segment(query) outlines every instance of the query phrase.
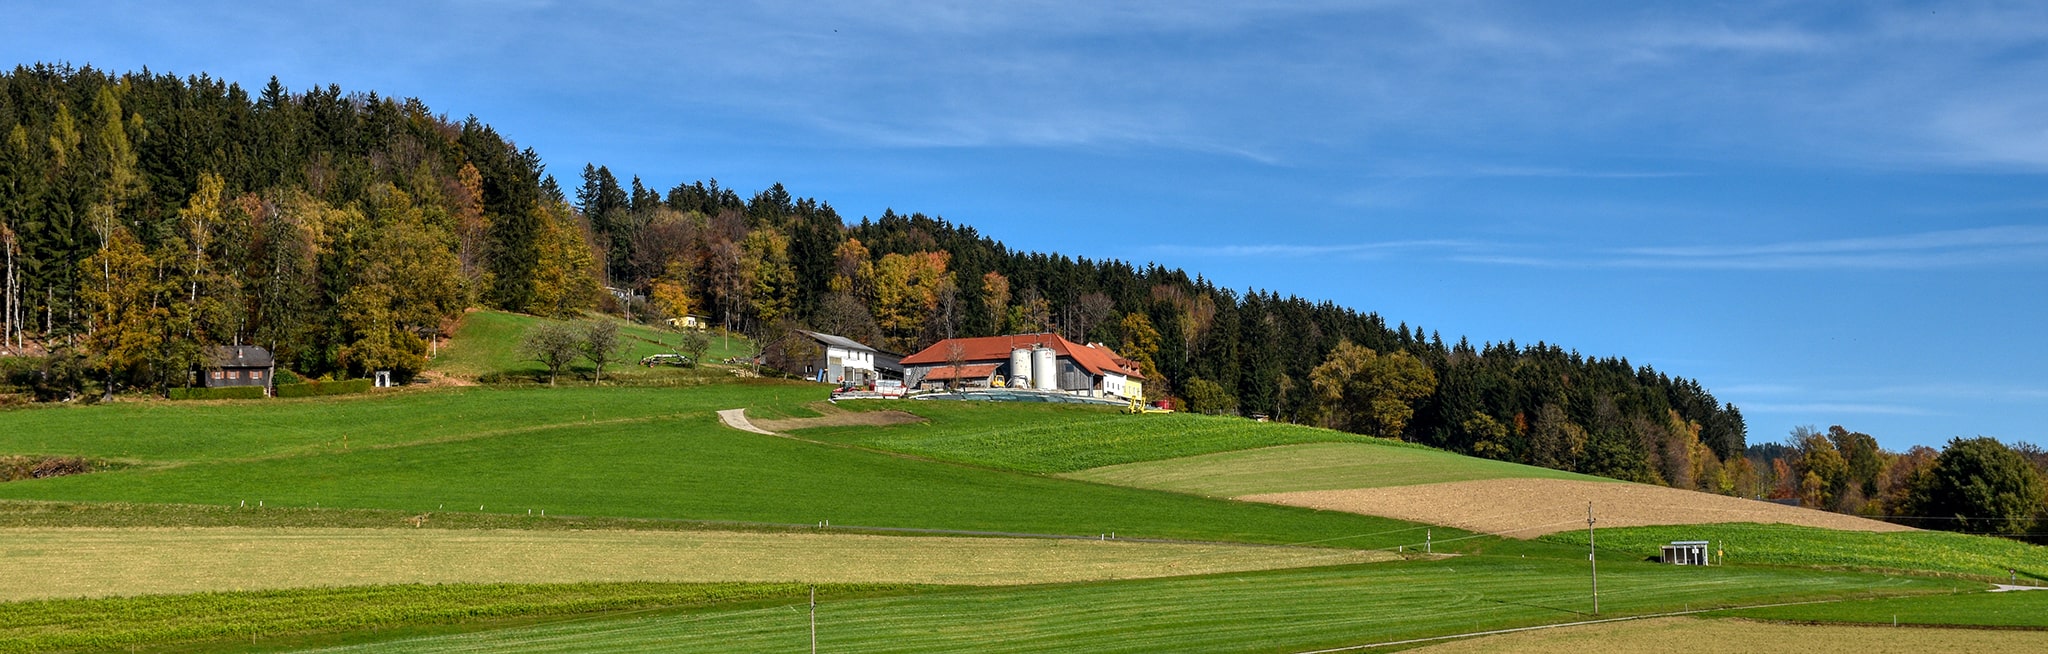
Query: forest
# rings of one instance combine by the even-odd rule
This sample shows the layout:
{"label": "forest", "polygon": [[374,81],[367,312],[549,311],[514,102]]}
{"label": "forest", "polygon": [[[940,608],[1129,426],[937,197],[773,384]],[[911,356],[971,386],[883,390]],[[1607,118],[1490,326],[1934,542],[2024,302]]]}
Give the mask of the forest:
{"label": "forest", "polygon": [[439,340],[471,306],[562,318],[601,311],[651,323],[692,314],[770,346],[795,327],[839,334],[905,354],[947,337],[1054,331],[1076,341],[1105,343],[1144,368],[1147,394],[1188,411],[1256,416],[1397,438],[1483,457],[1726,494],[1759,495],[1779,482],[1750,457],[1743,414],[1693,381],[1618,357],[1588,356],[1556,344],[1473,343],[1372,313],[1268,290],[1224,288],[1182,270],[1013,249],[967,225],[924,214],[889,211],[848,221],[822,200],[794,196],[780,184],[745,195],[709,179],[660,188],[592,162],[563,186],[538,157],[473,116],[455,121],[412,99],[323,87],[292,92],[275,78],[254,94],[224,80],[46,64],[17,67],[0,81],[0,242],[5,249],[4,323],[6,382],[23,395],[50,402],[159,394],[187,385],[210,346],[261,344],[299,376],[349,379],[384,369],[407,379],[423,370]]}

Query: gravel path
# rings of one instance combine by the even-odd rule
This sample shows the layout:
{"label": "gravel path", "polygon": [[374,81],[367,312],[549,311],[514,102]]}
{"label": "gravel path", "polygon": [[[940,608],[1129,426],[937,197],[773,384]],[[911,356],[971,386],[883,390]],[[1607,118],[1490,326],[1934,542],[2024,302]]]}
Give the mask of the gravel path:
{"label": "gravel path", "polygon": [[775,436],[780,434],[757,427],[745,416],[745,410],[741,408],[716,411],[722,423],[730,427],[744,431],[767,435]]}

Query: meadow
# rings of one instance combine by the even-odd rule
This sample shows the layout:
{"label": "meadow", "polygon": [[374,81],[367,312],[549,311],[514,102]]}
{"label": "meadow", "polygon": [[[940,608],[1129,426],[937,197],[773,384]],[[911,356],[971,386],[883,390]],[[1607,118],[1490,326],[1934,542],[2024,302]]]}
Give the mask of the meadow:
{"label": "meadow", "polygon": [[1747,621],[1678,617],[1539,630],[1434,644],[1407,651],[1419,654],[1451,654],[1513,652],[1529,654],[1594,654],[1669,651],[1691,644],[1724,646],[1738,644],[1741,652],[1756,654],[1813,654],[1817,652],[1850,652],[1862,654],[1904,654],[1939,651],[1958,652],[2019,652],[2048,650],[2048,633],[2004,630],[1958,629],[1897,629],[1889,627],[1772,624]]}
{"label": "meadow", "polygon": [[[821,602],[818,611],[818,649],[833,652],[980,651],[1020,652],[1292,651],[1588,618],[1591,603],[1582,564],[1533,558],[1475,557],[1442,561],[1347,566],[1118,582],[940,591]],[[473,633],[375,641],[321,651],[437,652],[690,651],[753,652],[802,651],[808,644],[807,618],[800,605],[584,620]],[[1761,569],[1678,569],[1624,563],[1602,573],[1601,609],[1604,616],[1807,599],[1850,593],[1925,593],[1947,591],[1943,582],[1868,575]]]}
{"label": "meadow", "polygon": [[[181,650],[253,651],[327,646],[385,651],[606,651],[655,649],[782,652],[808,645],[800,594],[821,583],[820,646],[836,651],[1288,651],[1577,620],[1590,613],[1582,531],[1522,542],[1413,522],[1202,496],[1307,483],[1359,486],[1566,475],[1326,430],[1193,415],[1128,415],[1086,407],[924,402],[845,402],[850,410],[905,409],[928,419],[912,425],[799,429],[793,438],[739,432],[717,423],[714,410],[743,407],[756,417],[812,417],[827,387],[765,379],[685,385],[479,386],[280,401],[140,402],[0,412],[0,454],[74,455],[126,462],[102,473],[0,483],[0,557],[55,577],[0,586],[0,595],[170,593],[131,597],[0,603],[0,651],[62,651],[182,643]],[[1752,524],[1600,530],[1602,616],[1789,601],[1952,593],[2045,559],[2036,546],[1948,533],[1866,534]],[[1725,540],[1736,565],[1683,569],[1642,562],[1663,541],[1694,538]],[[1199,541],[1180,545],[1004,537],[1005,533]],[[1386,556],[1365,550],[1396,550],[1408,560],[1336,565]],[[366,574],[363,561],[405,561],[394,569]],[[1424,540],[1453,557],[1415,557]],[[278,584],[322,587],[227,592]],[[1302,545],[1272,549],[1216,543]]]}
{"label": "meadow", "polygon": [[1827,603],[1735,610],[1716,612],[1712,616],[1798,622],[1888,625],[1960,625],[1994,627],[2025,627],[2048,630],[2048,589],[2016,592],[1980,592],[1872,599],[1861,599]]}
{"label": "meadow", "polygon": [[725,383],[686,388],[566,386],[554,389],[487,387],[389,391],[353,396],[289,399],[167,402],[163,401],[121,402],[102,405],[40,407],[0,412],[0,453],[28,455],[71,455],[154,465],[220,462],[224,460],[345,454],[371,448],[514,434],[571,425],[608,424],[695,415],[710,416],[715,410],[747,405],[761,411],[815,416],[801,405],[826,398],[826,388],[758,380],[751,383]]}
{"label": "meadow", "polygon": [[[354,431],[336,425],[335,407],[379,407],[381,398],[260,404],[279,422],[313,425],[324,434],[281,437],[260,450],[239,441],[239,434],[212,432],[188,437],[175,451],[189,458],[171,466],[149,466],[0,485],[0,499],[356,508],[419,512],[548,513],[565,515],[933,529],[1275,543],[1315,542],[1351,548],[1392,548],[1421,541],[1415,523],[1124,488],[921,460],[730,430],[711,417],[708,407],[789,403],[821,391],[811,386],[744,384],[680,389],[590,389],[457,390],[417,395],[440,405],[439,432],[421,434],[379,427]],[[123,433],[110,445],[89,434],[71,439],[70,450],[89,454],[111,450],[151,433],[174,433],[204,419],[182,411],[168,414],[135,411],[122,416]],[[0,413],[0,431],[19,433],[8,422],[46,419],[41,414],[90,417],[90,409]],[[484,413],[554,414],[559,424],[504,427],[517,420]],[[214,460],[195,460],[200,452],[229,454]],[[415,398],[396,394],[388,399],[402,404]],[[385,406],[406,416],[420,410]],[[270,456],[246,457],[250,450],[273,452]],[[216,416],[234,413],[231,406],[216,408]]]}
{"label": "meadow", "polygon": [[1576,479],[1590,481],[1613,481],[1608,479],[1507,462],[1468,457],[1439,450],[1410,447],[1392,447],[1380,442],[1335,442],[1277,446],[1107,466],[1066,474],[1067,478],[1220,497],[1229,497],[1265,493],[1386,487],[1503,478]]}
{"label": "meadow", "polygon": [[[487,379],[497,382],[527,381],[544,378],[545,368],[520,352],[520,346],[529,331],[545,320],[534,316],[479,309],[465,314],[448,343],[432,360],[428,370],[464,379]],[[611,321],[619,326],[623,349],[621,362],[606,366],[605,379],[612,381],[643,382],[693,378],[691,371],[672,368],[641,368],[636,362],[651,354],[680,353],[683,334],[603,316],[590,319]],[[712,334],[706,359],[713,362],[752,354],[752,344],[745,338],[718,332]],[[593,374],[594,370],[587,361],[577,360],[568,371],[572,378]]]}
{"label": "meadow", "polygon": [[850,410],[900,410],[927,418],[927,422],[881,427],[825,427],[802,430],[803,437],[852,444],[935,459],[1030,473],[1072,473],[1099,467],[1302,443],[1350,443],[1410,451],[1416,456],[1441,455],[1443,460],[1479,461],[1409,443],[1306,426],[1185,413],[1128,415],[1115,408],[1062,405],[943,401],[899,401],[863,400],[839,403]]}
{"label": "meadow", "polygon": [[1364,550],[1053,539],[884,536],[863,534],[605,530],[557,531],[420,529],[419,528],[10,528],[0,558],[10,570],[34,570],[36,574],[0,575],[0,602],[12,600],[187,593],[229,588],[245,590],[420,583],[568,583],[594,581],[697,582],[776,582],[1001,585],[1156,577],[1395,560],[1396,554]]}
{"label": "meadow", "polygon": [[912,588],[874,584],[842,585],[716,583],[710,584],[587,583],[583,584],[415,584],[363,587],[205,593],[96,599],[44,600],[6,603],[0,613],[0,653],[42,653],[153,649],[174,646],[186,651],[292,648],[319,643],[321,635],[348,633],[358,638],[433,633],[438,626],[463,625],[469,629],[529,623],[536,618],[658,610],[673,611],[709,606],[746,606],[795,600],[816,589],[831,598],[906,591]]}
{"label": "meadow", "polygon": [[[1730,523],[1600,529],[1596,539],[1603,551],[1626,552],[1641,556],[1658,554],[1660,545],[1678,540],[1711,540],[1718,560],[1737,565],[1788,566],[1964,576],[1989,581],[2006,582],[2016,569],[2021,584],[2048,581],[2048,548],[2005,539],[1934,531],[1872,533],[1772,524]],[[1581,530],[1545,535],[1538,540],[1584,549],[1587,535]],[[1726,551],[1726,559],[1718,558],[1719,551]]]}

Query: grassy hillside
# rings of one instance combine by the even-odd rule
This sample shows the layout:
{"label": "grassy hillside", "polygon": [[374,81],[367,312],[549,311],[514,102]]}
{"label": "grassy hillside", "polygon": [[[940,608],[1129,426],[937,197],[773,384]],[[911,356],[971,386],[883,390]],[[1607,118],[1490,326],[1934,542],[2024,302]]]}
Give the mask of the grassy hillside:
{"label": "grassy hillside", "polygon": [[1826,652],[1869,654],[1937,652],[2019,652],[2048,650],[2048,633],[2022,631],[1957,628],[1949,629],[1898,629],[1883,627],[1760,623],[1746,620],[1719,620],[1690,617],[1675,617],[1586,625],[1439,642],[1408,651],[1418,654],[1489,654],[1514,651],[1519,654],[1576,654],[1684,651],[1690,649],[1734,650],[1750,654],[1814,654]]}
{"label": "grassy hillside", "polygon": [[[1326,540],[1345,547],[1392,547],[1419,541],[1413,523],[1115,487],[941,463],[741,432],[717,424],[709,410],[733,406],[785,406],[822,393],[810,385],[756,384],[670,389],[480,389],[296,402],[177,405],[173,411],[118,406],[0,414],[0,434],[49,433],[48,427],[20,428],[24,421],[72,420],[74,428],[120,422],[121,428],[64,439],[60,452],[174,459],[179,465],[145,465],[95,474],[0,484],[0,498],[235,505],[239,503],[426,511],[524,512],[530,509],[573,515],[947,529],[1287,543]],[[235,423],[253,406],[282,436],[268,437],[194,426]],[[186,432],[199,432],[157,444],[148,435]]]}
{"label": "grassy hillside", "polygon": [[[474,311],[465,315],[449,342],[430,363],[429,369],[465,379],[477,379],[492,375],[519,377],[530,377],[544,373],[544,368],[518,351],[529,330],[544,320],[538,317],[494,311]],[[596,319],[610,320],[620,325],[620,333],[627,348],[624,358],[627,364],[616,368],[623,378],[646,377],[649,372],[632,364],[650,354],[680,352],[682,334],[624,321],[607,316]],[[749,354],[751,346],[743,337],[713,335],[707,358],[713,361]],[[578,361],[572,369],[586,374],[591,370],[587,363]],[[657,369],[672,376],[674,369]],[[613,374],[612,366],[607,366],[607,378]]]}
{"label": "grassy hillside", "polygon": [[[0,653],[112,651],[180,643],[214,643],[199,651],[244,649],[256,644],[300,645],[318,642],[321,634],[344,633],[402,635],[433,633],[437,625],[524,624],[541,617],[663,610],[670,612],[710,606],[758,606],[765,602],[790,602],[806,596],[813,587],[805,584],[693,584],[595,583],[589,584],[533,585],[492,584],[412,585],[219,593],[84,600],[50,600],[8,603],[0,613]],[[829,598],[903,591],[910,587],[829,584],[816,587]]]}
{"label": "grassy hillside", "polygon": [[191,463],[279,455],[303,456],[359,450],[364,448],[483,436],[577,424],[602,423],[688,415],[709,415],[716,410],[748,405],[768,414],[814,415],[801,405],[824,399],[828,391],[814,384],[726,383],[689,388],[598,388],[570,385],[554,389],[513,389],[478,387],[321,398],[211,402],[137,402],[82,406],[58,406],[0,412],[0,454],[76,455],[151,463]]}
{"label": "grassy hillside", "polygon": [[[1851,600],[1834,603],[1735,610],[1712,614],[1718,617],[1732,617],[1786,621],[1916,625],[1959,625],[2048,629],[2048,590],[2017,592],[1982,592],[1874,599]],[[2040,634],[2045,640],[2048,634]]]}
{"label": "grassy hillside", "polygon": [[[1121,582],[937,592],[822,602],[817,615],[820,652],[1033,652],[1290,651],[1582,619],[1590,604],[1583,563],[1484,556],[1478,559],[1355,566]],[[635,616],[380,643],[378,651],[411,652],[499,651],[516,652],[673,650],[680,651],[765,652],[804,651],[808,644],[807,622],[800,606],[792,610],[713,610],[680,615]],[[1602,571],[1602,616],[1646,613],[1722,604],[1786,601],[1850,592],[1904,593],[1944,591],[1941,582],[1789,570],[1687,569],[1623,563]]]}
{"label": "grassy hillside", "polygon": [[1368,446],[1358,451],[1388,452],[1390,456],[1430,456],[1488,463],[1408,443],[1306,426],[1184,413],[1128,415],[1114,408],[1045,404],[933,401],[886,401],[871,400],[840,403],[851,410],[897,409],[926,417],[929,422],[881,427],[833,427],[802,430],[803,436],[995,468],[1040,473],[1070,473],[1099,467],[1300,443],[1350,443]]}
{"label": "grassy hillside", "polygon": [[[971,530],[1408,549],[1432,532],[1436,550],[1465,556],[1434,560],[985,589],[836,586],[821,613],[821,645],[836,651],[1024,651],[1295,650],[1580,619],[1587,607],[1583,533],[1516,542],[1412,522],[1202,497],[1247,492],[1568,475],[1324,430],[1191,415],[1129,415],[1083,407],[933,402],[849,402],[853,410],[902,409],[927,417],[926,424],[801,429],[798,439],[739,432],[717,423],[712,411],[743,406],[755,417],[805,417],[826,392],[820,385],[752,381],[684,386],[473,387],[264,402],[154,402],[0,412],[0,454],[68,454],[133,462],[115,471],[0,484],[0,498],[73,503],[0,502],[7,559],[77,583],[224,589],[303,573],[305,583],[671,580],[978,583],[1107,578],[1329,563],[1359,552],[1197,546],[1138,550],[1134,544],[831,535],[817,526]],[[0,652],[192,641],[246,650],[251,633],[297,645],[365,643],[381,650],[615,651],[654,648],[783,651],[808,645],[793,587],[742,583],[700,598],[697,586],[475,586],[455,584],[0,604]],[[2034,574],[2041,548],[1953,534],[1863,534],[1749,525],[1601,530],[1603,615],[1818,598],[1981,588],[1943,575],[1989,578],[2010,565]],[[1681,569],[1642,562],[1664,540],[1724,540],[1737,566]],[[352,570],[351,563],[404,555],[428,572]],[[395,533],[387,528],[431,512],[430,528]],[[569,577],[511,575],[508,570],[575,572]],[[755,533],[710,532],[707,520]],[[235,558],[277,552],[270,564]]]}
{"label": "grassy hillside", "polygon": [[[1658,555],[1660,546],[1676,540],[1712,540],[1717,550],[1725,550],[1728,562],[1743,565],[1770,565],[1899,571],[1961,575],[2004,581],[2014,569],[2022,583],[2048,582],[2048,548],[2000,538],[1933,531],[1876,533],[1842,531],[1776,524],[1710,524],[1704,525],[1614,528],[1598,530],[1597,539],[1602,551],[1626,552],[1638,557]],[[1583,549],[1587,536],[1582,530],[1542,536],[1541,540]]]}
{"label": "grassy hillside", "polygon": [[1224,497],[1265,493],[1381,487],[1501,478],[1545,478],[1613,481],[1602,478],[1513,463],[1474,458],[1438,450],[1409,447],[1391,447],[1381,443],[1314,443],[1218,453],[1173,459],[1106,466],[1068,474],[1072,478],[1121,485]]}

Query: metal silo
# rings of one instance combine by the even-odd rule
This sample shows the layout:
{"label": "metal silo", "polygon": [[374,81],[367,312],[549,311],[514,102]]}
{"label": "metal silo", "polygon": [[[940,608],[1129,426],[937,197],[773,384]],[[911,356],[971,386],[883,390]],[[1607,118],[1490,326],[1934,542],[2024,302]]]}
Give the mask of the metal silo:
{"label": "metal silo", "polygon": [[1012,350],[1010,355],[1009,382],[1009,388],[1029,388],[1029,381],[1032,377],[1032,365],[1030,349],[1017,348]]}
{"label": "metal silo", "polygon": [[1032,387],[1037,390],[1049,391],[1058,390],[1056,353],[1053,349],[1041,346],[1032,351]]}

